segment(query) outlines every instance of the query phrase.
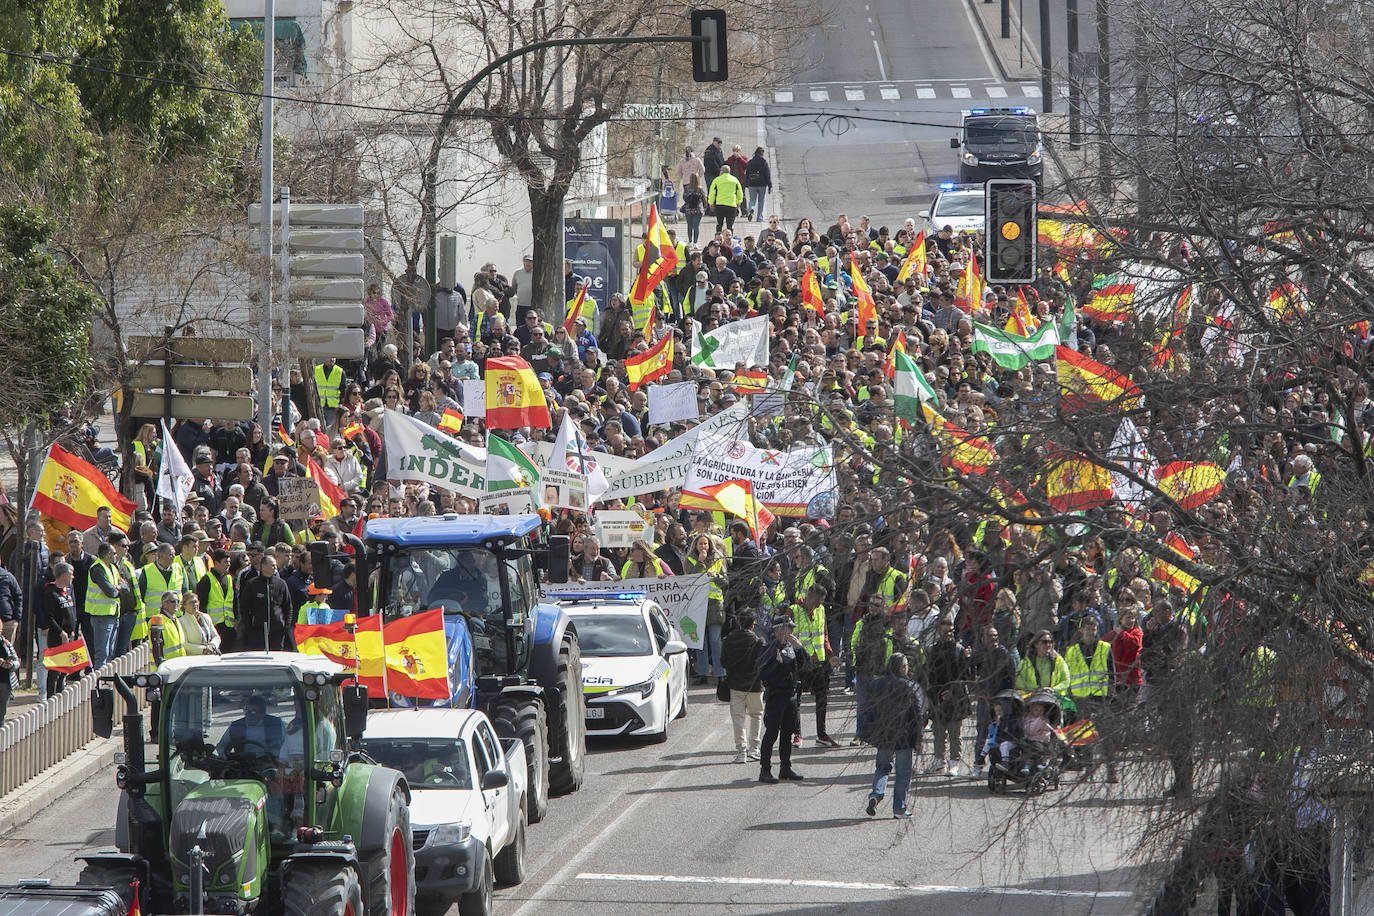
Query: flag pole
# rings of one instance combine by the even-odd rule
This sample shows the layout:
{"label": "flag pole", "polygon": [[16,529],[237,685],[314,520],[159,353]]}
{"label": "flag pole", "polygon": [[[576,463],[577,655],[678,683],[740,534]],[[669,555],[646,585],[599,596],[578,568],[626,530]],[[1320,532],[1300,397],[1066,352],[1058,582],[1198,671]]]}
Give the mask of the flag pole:
{"label": "flag pole", "polygon": [[382,666],[383,694],[387,704],[387,708],[390,708],[387,656],[384,624],[384,614],[379,611],[378,615],[378,629],[381,642]]}

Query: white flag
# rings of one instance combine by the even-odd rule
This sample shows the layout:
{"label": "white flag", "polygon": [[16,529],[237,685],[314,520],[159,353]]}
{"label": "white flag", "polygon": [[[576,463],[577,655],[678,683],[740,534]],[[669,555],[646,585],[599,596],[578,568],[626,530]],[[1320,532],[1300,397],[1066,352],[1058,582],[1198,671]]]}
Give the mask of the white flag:
{"label": "white flag", "polygon": [[161,424],[163,436],[163,451],[156,494],[174,504],[177,519],[181,518],[182,512],[193,485],[193,474],[180,452],[164,420]]}
{"label": "white flag", "polygon": [[[1136,477],[1147,479],[1150,471],[1155,464],[1137,427],[1130,418],[1123,418],[1115,435],[1109,451],[1110,459],[1133,473]],[[1144,504],[1151,496],[1143,487],[1119,472],[1111,471],[1115,492],[1122,502],[1130,504]]]}
{"label": "white flag", "polygon": [[749,367],[767,367],[769,363],[769,320],[766,315],[728,323],[708,332],[702,332],[700,323],[692,322],[693,331],[691,363],[709,368],[735,370],[737,362]]}
{"label": "white flag", "polygon": [[[610,488],[602,466],[595,453],[590,450],[582,431],[566,411],[549,460],[548,471],[570,475],[572,488],[583,490],[586,499],[581,506],[571,505],[571,507],[584,509],[599,500]],[[553,480],[554,473],[546,473],[547,480]],[[564,494],[564,502],[575,503],[576,499],[568,500]]]}

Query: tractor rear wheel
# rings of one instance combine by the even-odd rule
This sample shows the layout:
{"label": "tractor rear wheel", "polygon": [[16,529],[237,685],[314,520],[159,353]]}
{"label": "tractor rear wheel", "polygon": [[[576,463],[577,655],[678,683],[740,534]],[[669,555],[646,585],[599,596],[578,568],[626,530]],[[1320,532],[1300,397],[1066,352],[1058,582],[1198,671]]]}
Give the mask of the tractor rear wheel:
{"label": "tractor rear wheel", "polygon": [[126,910],[131,910],[134,898],[133,884],[139,879],[138,870],[132,866],[97,864],[85,864],[78,878],[77,885],[88,887],[110,887],[118,895]]}
{"label": "tractor rear wheel", "polygon": [[527,779],[528,819],[531,824],[541,821],[547,812],[549,792],[548,736],[545,706],[539,699],[517,694],[498,698],[492,709],[491,718],[498,734],[504,738],[519,738],[524,746],[527,763]]}
{"label": "tractor rear wheel", "polygon": [[414,877],[414,862],[408,806],[398,787],[393,790],[387,814],[384,838],[367,837],[368,845],[380,841],[380,849],[370,855],[363,864],[366,887],[367,916],[413,916],[415,892]]}
{"label": "tractor rear wheel", "polygon": [[[290,869],[290,879],[282,884],[282,916],[364,916],[362,894],[357,874],[353,868],[328,862],[301,863]],[[368,910],[365,916],[378,916],[373,911]]]}
{"label": "tractor rear wheel", "polygon": [[581,678],[580,644],[575,634],[568,633],[560,649],[557,675],[558,685],[563,694],[563,721],[558,729],[559,741],[554,756],[561,758],[559,763],[550,765],[549,781],[551,790],[560,795],[574,792],[582,785],[585,775],[585,700]]}

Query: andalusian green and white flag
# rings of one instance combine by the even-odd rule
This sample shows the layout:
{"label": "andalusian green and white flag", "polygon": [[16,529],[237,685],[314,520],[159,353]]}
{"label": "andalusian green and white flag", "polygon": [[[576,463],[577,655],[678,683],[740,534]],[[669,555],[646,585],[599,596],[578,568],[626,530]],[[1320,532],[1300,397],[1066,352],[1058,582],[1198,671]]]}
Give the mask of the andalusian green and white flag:
{"label": "andalusian green and white flag", "polygon": [[894,414],[909,425],[914,424],[922,419],[920,405],[924,401],[936,402],[936,394],[914,361],[904,352],[897,350],[894,354]]}
{"label": "andalusian green and white flag", "polygon": [[714,369],[735,369],[737,364],[743,364],[746,368],[767,367],[769,362],[769,318],[762,315],[753,318],[731,322],[709,332],[702,332],[700,323],[692,322],[692,334],[691,364]]}
{"label": "andalusian green and white flag", "polygon": [[1057,324],[1047,321],[1031,334],[1026,336],[1016,335],[979,322],[973,322],[974,335],[971,349],[974,353],[983,352],[988,353],[997,365],[1005,369],[1016,370],[1024,367],[1033,361],[1049,360],[1053,355],[1060,339]]}
{"label": "andalusian green and white flag", "polygon": [[487,437],[487,455],[486,474],[487,494],[493,494],[508,490],[529,490],[531,502],[537,509],[542,503],[543,492],[540,483],[540,470],[533,460],[515,445],[488,432]]}

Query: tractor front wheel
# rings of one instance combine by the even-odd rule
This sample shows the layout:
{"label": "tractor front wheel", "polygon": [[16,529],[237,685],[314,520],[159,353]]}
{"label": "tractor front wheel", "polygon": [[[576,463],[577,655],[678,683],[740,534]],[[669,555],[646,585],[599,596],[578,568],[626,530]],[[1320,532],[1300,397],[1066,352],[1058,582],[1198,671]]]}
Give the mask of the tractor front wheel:
{"label": "tractor front wheel", "polygon": [[414,881],[414,862],[408,806],[398,787],[393,790],[387,814],[384,838],[366,838],[370,845],[376,841],[380,847],[365,860],[363,870],[366,881],[366,894],[367,916],[412,916],[414,909],[415,888]]}
{"label": "tractor front wheel", "polygon": [[364,915],[362,895],[357,873],[352,867],[323,862],[301,864],[291,868],[289,880],[283,883],[282,894],[283,916],[378,916],[370,910]]}
{"label": "tractor front wheel", "polygon": [[561,739],[556,756],[562,760],[556,765],[551,765],[549,780],[552,791],[561,795],[576,791],[582,785],[585,775],[585,700],[581,678],[580,644],[575,634],[568,633],[560,649],[557,675],[559,687],[563,695],[563,723],[559,730]]}
{"label": "tractor front wheel", "polygon": [[492,711],[491,718],[498,734],[503,738],[519,738],[524,746],[527,763],[527,777],[528,821],[533,824],[541,821],[547,812],[549,793],[548,737],[545,707],[539,699],[517,694],[500,697]]}

